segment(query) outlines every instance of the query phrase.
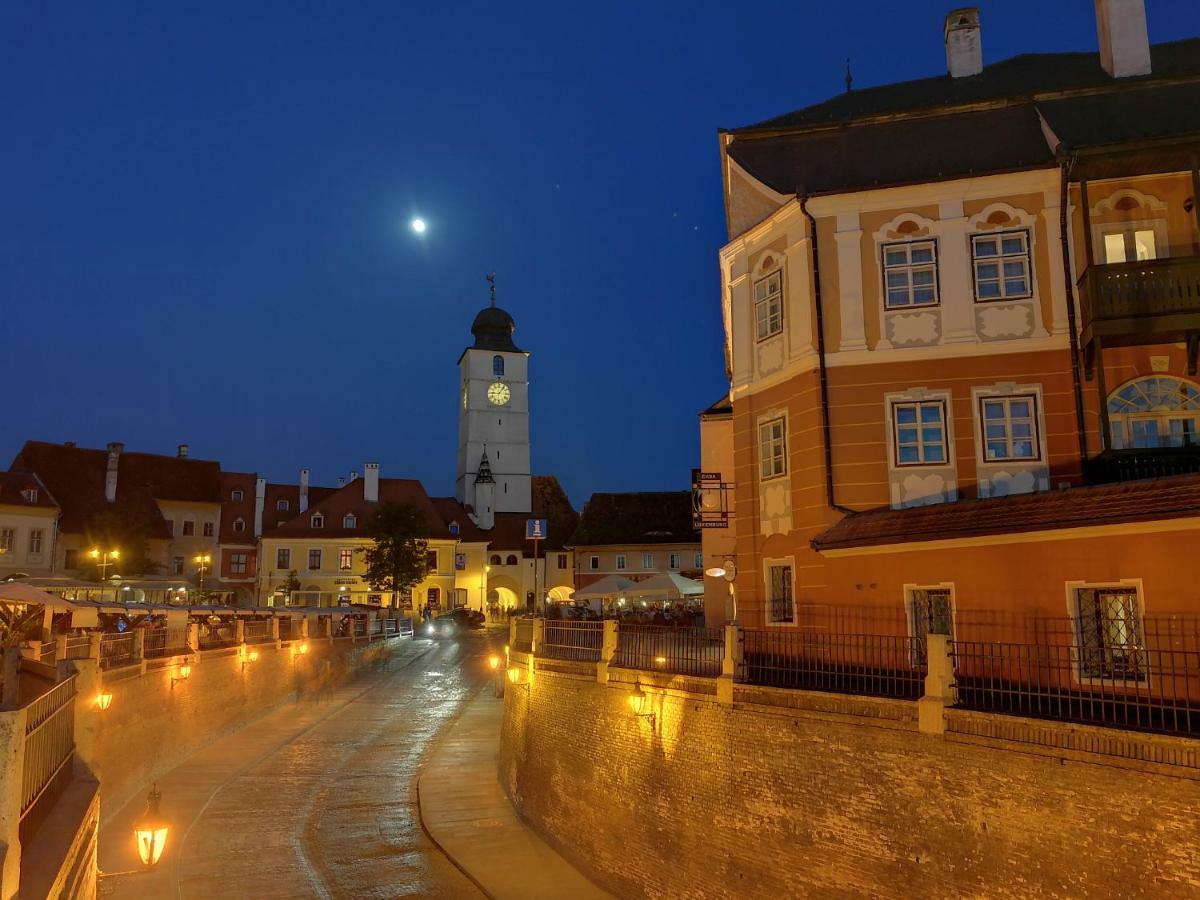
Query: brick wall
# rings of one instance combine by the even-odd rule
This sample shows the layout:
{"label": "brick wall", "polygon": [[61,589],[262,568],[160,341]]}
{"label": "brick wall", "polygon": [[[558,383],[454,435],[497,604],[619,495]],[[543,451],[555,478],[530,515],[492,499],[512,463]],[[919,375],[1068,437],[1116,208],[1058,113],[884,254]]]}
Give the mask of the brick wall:
{"label": "brick wall", "polygon": [[[531,685],[507,685],[501,747],[500,777],[517,807],[561,852],[617,895],[633,897],[913,897],[917,896],[1060,897],[1196,896],[1200,891],[1200,863],[1196,819],[1200,806],[1200,770],[1089,752],[1062,751],[1050,745],[1096,747],[1079,728],[1053,723],[1032,723],[1021,741],[987,738],[976,713],[969,734],[926,735],[916,732],[916,704],[795,692],[738,692],[738,706],[722,706],[708,696],[677,690],[649,693],[655,724],[633,718],[628,705],[628,683],[599,684],[589,675],[538,670]],[[1190,758],[1185,742],[1150,738],[1135,740],[1143,758]],[[1154,747],[1186,748],[1174,757]],[[1025,720],[1005,719],[1009,732]]]}

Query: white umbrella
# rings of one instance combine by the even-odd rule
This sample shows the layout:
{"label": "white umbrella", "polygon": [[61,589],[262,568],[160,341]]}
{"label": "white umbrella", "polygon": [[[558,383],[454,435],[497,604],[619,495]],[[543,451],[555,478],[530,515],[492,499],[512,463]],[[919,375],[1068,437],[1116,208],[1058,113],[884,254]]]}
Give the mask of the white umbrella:
{"label": "white umbrella", "polygon": [[646,580],[633,584],[627,591],[630,595],[638,597],[662,597],[670,599],[678,599],[702,595],[705,591],[702,583],[672,572],[658,574]]}
{"label": "white umbrella", "polygon": [[618,575],[608,575],[594,583],[576,591],[572,598],[576,600],[584,600],[603,599],[625,593],[635,582]]}
{"label": "white umbrella", "polygon": [[0,602],[17,603],[51,606],[66,607],[70,605],[58,597],[45,591],[17,582],[0,582]]}

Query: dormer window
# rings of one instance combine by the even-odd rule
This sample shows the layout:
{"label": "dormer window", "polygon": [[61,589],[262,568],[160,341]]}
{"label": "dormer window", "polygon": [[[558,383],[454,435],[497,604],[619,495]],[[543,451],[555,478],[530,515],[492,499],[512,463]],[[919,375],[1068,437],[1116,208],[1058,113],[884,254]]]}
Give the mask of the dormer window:
{"label": "dormer window", "polygon": [[497,377],[502,377],[504,374],[504,360],[502,356],[496,355],[493,359],[493,375]]}
{"label": "dormer window", "polygon": [[357,519],[355,515],[351,514],[346,514],[343,519],[343,529],[353,529],[357,527]]}
{"label": "dormer window", "polygon": [[311,527],[315,529],[324,527],[324,516],[320,514],[313,514],[310,520]]}
{"label": "dormer window", "polygon": [[449,525],[449,530],[450,534],[454,536],[458,536],[460,532],[459,524],[456,522],[451,522]]}
{"label": "dormer window", "polygon": [[244,518],[238,517],[233,521],[232,526],[234,532],[240,533],[245,531],[246,524]]}
{"label": "dormer window", "polygon": [[240,489],[236,489],[231,492],[231,502],[239,502],[243,501],[244,497],[244,492]]}
{"label": "dormer window", "polygon": [[21,492],[24,499],[29,503],[37,503],[39,495],[38,490],[33,488],[27,488]]}
{"label": "dormer window", "polygon": [[277,511],[288,511],[290,507],[289,501],[285,499],[278,500],[276,505]]}

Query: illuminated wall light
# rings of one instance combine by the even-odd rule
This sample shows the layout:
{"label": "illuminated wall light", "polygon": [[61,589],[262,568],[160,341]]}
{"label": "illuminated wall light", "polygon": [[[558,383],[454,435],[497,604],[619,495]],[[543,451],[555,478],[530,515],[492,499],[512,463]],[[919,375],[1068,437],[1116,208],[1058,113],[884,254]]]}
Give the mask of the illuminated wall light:
{"label": "illuminated wall light", "polygon": [[499,666],[500,659],[497,655],[493,654],[488,659],[489,668],[493,671],[497,670]]}
{"label": "illuminated wall light", "polygon": [[159,811],[159,803],[161,796],[155,785],[148,796],[146,810],[134,826],[134,836],[139,857],[144,867],[151,868],[159,861],[165,848],[169,827]]}
{"label": "illuminated wall light", "polygon": [[113,695],[111,692],[100,692],[95,698],[94,705],[98,710],[103,711],[107,710],[112,705]]}

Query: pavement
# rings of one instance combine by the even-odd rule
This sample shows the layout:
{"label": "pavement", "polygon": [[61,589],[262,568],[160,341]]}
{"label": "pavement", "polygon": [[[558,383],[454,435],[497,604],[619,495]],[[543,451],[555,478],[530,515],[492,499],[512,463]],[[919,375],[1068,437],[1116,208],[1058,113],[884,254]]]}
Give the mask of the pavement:
{"label": "pavement", "polygon": [[540,900],[608,898],[612,896],[593,884],[533,832],[519,817],[501,787],[498,775],[498,748],[504,701],[495,698],[490,690],[482,690],[473,698],[443,736],[424,767],[418,781],[420,820],[436,845],[492,900]]}
{"label": "pavement", "polygon": [[[99,848],[101,898],[390,898],[397,897],[468,898],[484,896],[474,882],[440,852],[420,826],[416,786],[418,774],[441,752],[436,740],[488,681],[487,655],[504,642],[502,632],[490,630],[443,641],[405,640],[387,664],[368,669],[330,694],[283,705],[249,726],[198,751],[158,781],[162,812],[171,824],[164,857],[154,871],[138,871],[131,825],[144,809],[144,798],[137,798],[102,824]],[[481,750],[478,758],[458,761],[494,774],[495,762]]]}

